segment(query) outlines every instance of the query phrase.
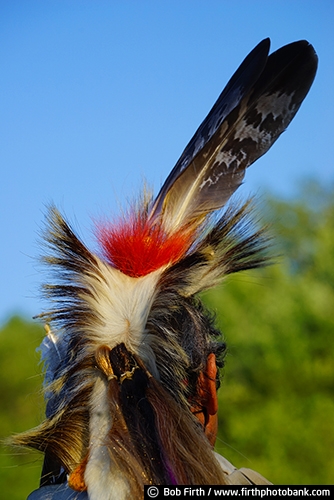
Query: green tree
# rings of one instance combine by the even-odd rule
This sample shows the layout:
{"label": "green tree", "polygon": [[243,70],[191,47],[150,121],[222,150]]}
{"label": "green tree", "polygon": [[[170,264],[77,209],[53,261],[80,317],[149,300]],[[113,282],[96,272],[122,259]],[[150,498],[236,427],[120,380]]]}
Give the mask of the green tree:
{"label": "green tree", "polygon": [[[15,433],[22,432],[39,424],[43,416],[44,410],[43,396],[41,392],[42,386],[41,368],[36,350],[43,336],[43,329],[38,325],[26,322],[18,317],[14,317],[4,326],[0,332],[0,439],[4,439]],[[19,450],[4,446],[0,447],[0,470],[1,498],[13,500],[24,500],[32,490],[38,487],[42,463],[41,455],[28,450]]]}
{"label": "green tree", "polygon": [[210,307],[217,311],[217,319],[229,347],[223,384],[220,393],[220,431],[216,448],[236,465],[254,468],[276,484],[332,484],[334,477],[334,343],[333,339],[334,327],[334,206],[332,194],[315,185],[309,186],[295,203],[275,200],[268,201],[273,222],[272,233],[281,256],[278,264],[260,271],[231,277],[222,288],[207,293],[205,299]]}

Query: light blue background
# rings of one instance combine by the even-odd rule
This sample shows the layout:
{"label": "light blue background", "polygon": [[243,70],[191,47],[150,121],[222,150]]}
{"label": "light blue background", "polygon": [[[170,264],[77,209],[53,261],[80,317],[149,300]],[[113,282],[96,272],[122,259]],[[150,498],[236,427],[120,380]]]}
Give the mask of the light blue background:
{"label": "light blue background", "polygon": [[267,188],[281,196],[294,196],[304,176],[315,177],[326,185],[334,182],[333,158],[334,24],[334,2],[330,0],[197,1],[73,0],[9,1],[1,0],[0,5],[0,146],[1,190],[0,321],[5,321],[9,314],[17,312],[31,316],[39,313],[43,306],[38,291],[43,278],[36,259],[42,250],[37,242],[47,203],[53,201],[66,214],[87,244],[93,249],[92,220],[116,211],[137,193],[144,178],[157,191],[194,132],[243,58],[262,39],[268,36],[272,39],[272,50],[292,41],[305,38],[314,45],[320,58],[319,70],[314,86],[294,121],[268,154],[249,169],[242,194],[260,193]]}

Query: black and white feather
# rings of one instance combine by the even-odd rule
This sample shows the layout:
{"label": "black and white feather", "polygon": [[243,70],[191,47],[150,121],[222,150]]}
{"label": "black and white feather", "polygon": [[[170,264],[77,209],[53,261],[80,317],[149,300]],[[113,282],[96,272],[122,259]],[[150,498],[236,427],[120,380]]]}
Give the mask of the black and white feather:
{"label": "black and white feather", "polygon": [[162,212],[165,225],[171,230],[191,219],[222,207],[241,184],[247,168],[270,148],[292,120],[309,90],[315,76],[317,59],[313,47],[306,41],[299,41],[283,47],[269,56],[270,39],[265,39],[253,49],[230,80],[211,110],[187,146],[162,187],[154,203],[151,216],[159,216]]}

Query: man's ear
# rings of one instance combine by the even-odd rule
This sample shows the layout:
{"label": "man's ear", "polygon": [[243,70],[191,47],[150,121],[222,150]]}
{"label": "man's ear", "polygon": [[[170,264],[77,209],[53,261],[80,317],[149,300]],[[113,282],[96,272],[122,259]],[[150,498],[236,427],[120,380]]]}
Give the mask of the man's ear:
{"label": "man's ear", "polygon": [[217,373],[216,358],[214,352],[208,355],[206,367],[204,371],[199,375],[198,386],[198,392],[206,408],[209,415],[213,415],[217,413],[218,409],[217,388],[216,383]]}
{"label": "man's ear", "polygon": [[214,446],[218,427],[218,403],[216,381],[217,373],[216,358],[214,353],[210,353],[207,359],[207,363],[204,372],[201,372],[198,379],[198,394],[200,397],[202,406],[205,408],[205,418],[203,423],[205,432],[211,444]]}

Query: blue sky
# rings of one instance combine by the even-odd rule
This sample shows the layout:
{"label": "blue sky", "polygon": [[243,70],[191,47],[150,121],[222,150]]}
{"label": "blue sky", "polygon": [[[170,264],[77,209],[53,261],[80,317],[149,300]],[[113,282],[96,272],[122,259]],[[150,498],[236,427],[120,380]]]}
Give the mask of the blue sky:
{"label": "blue sky", "polygon": [[145,178],[156,192],[196,129],[241,61],[260,40],[270,36],[273,50],[292,41],[305,38],[314,45],[320,60],[316,81],[301,109],[288,130],[265,156],[248,170],[242,195],[269,190],[280,196],[294,196],[303,177],[315,177],[327,185],[334,181],[333,141],[334,90],[334,4],[333,0],[199,1],[92,0],[0,1],[0,164],[1,172],[0,195],[1,251],[0,322],[5,321],[11,313],[21,313],[29,317],[40,312],[44,305],[39,298],[39,286],[45,278],[37,259],[41,252],[38,235],[43,225],[45,206],[53,202],[65,213],[86,243],[93,249],[92,219],[115,212],[138,192]]}

